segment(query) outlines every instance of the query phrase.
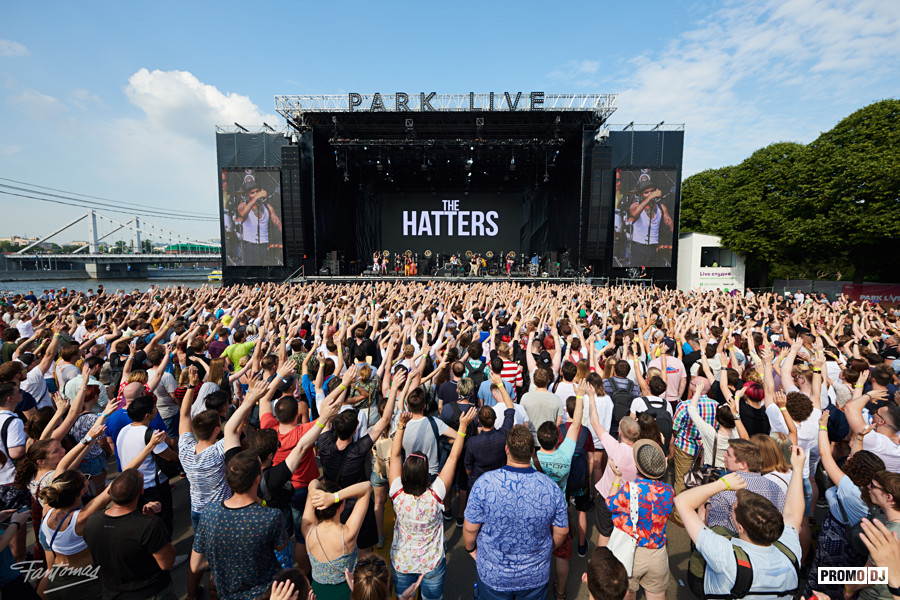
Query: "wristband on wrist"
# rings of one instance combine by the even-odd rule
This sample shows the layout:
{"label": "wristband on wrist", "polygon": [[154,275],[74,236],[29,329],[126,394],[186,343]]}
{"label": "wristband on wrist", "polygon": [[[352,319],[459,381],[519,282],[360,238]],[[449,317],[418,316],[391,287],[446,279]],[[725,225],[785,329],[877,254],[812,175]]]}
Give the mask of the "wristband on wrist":
{"label": "wristband on wrist", "polygon": [[322,422],[317,419],[316,421],[316,425],[322,429],[326,428],[325,427],[325,426]]}
{"label": "wristband on wrist", "polygon": [[864,386],[864,384],[856,384],[855,383],[854,388],[858,389],[862,389]]}
{"label": "wristband on wrist", "polygon": [[336,492],[334,494],[334,503],[337,504],[340,502],[339,494],[340,493]]}
{"label": "wristband on wrist", "polygon": [[741,419],[740,415],[735,414],[734,416],[733,414],[733,419],[736,421],[742,420]]}
{"label": "wristband on wrist", "polygon": [[827,426],[819,426],[819,430],[826,431],[828,430]]}
{"label": "wristband on wrist", "polygon": [[730,491],[732,489],[728,481],[723,477],[718,480],[722,482],[726,485],[726,489]]}
{"label": "wristband on wrist", "polygon": [[466,546],[465,551],[470,554],[473,552],[477,549],[477,544],[472,548],[471,549],[467,547]]}
{"label": "wristband on wrist", "polygon": [[780,407],[778,408],[782,411],[786,411],[788,409],[785,407]]}
{"label": "wristband on wrist", "polygon": [[341,391],[346,391],[347,389],[347,387],[342,384],[339,384],[339,389],[343,390]]}
{"label": "wristband on wrist", "polygon": [[466,433],[462,431],[457,431],[457,433],[460,437],[464,438],[466,437]]}

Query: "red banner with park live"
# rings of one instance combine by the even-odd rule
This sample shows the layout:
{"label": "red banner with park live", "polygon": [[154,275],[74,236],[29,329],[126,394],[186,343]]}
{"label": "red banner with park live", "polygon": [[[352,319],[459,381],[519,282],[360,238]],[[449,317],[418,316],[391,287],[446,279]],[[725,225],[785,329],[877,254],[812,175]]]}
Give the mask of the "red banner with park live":
{"label": "red banner with park live", "polygon": [[842,286],[843,294],[847,295],[850,299],[858,302],[867,301],[871,303],[878,303],[883,305],[894,306],[900,305],[900,285],[894,284],[846,284]]}

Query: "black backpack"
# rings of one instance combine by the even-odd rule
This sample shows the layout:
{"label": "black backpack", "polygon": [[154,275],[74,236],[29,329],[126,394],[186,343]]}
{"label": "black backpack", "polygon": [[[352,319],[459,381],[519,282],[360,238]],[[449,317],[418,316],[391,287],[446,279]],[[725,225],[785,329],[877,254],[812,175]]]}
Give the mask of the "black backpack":
{"label": "black backpack", "polygon": [[630,415],[631,409],[631,405],[634,399],[633,391],[634,389],[634,383],[629,380],[628,385],[624,388],[618,387],[615,379],[611,377],[610,381],[613,389],[610,396],[613,403],[613,413],[610,433],[614,438],[618,433],[618,425],[620,420],[624,417]]}
{"label": "black backpack", "polygon": [[[687,577],[689,590],[699,599],[712,600],[727,600],[744,598],[752,592],[753,574],[753,568],[749,557],[744,549],[732,543],[732,548],[737,566],[735,582],[729,594],[706,594],[704,588],[704,580],[707,563],[692,542]],[[794,589],[770,592],[766,591],[763,595],[776,597],[785,596],[793,596],[800,587],[800,566],[797,558],[792,551],[779,541],[775,541],[773,545],[791,561],[797,577],[798,585]],[[712,531],[729,539],[737,538],[737,534],[722,526],[713,526]],[[753,594],[763,594],[761,591]]]}
{"label": "black backpack", "polygon": [[[589,489],[589,480],[590,474],[588,470],[588,461],[585,446],[590,432],[586,427],[582,427],[576,440],[576,448],[572,460],[569,474],[566,486],[567,494],[572,495],[578,495],[579,491]],[[559,426],[560,438],[561,443],[565,438],[572,423],[566,423]]]}
{"label": "black backpack", "polygon": [[464,377],[470,378],[474,384],[474,393],[477,394],[481,384],[488,380],[488,376],[486,374],[484,364],[477,368],[472,366],[471,361],[466,360],[465,364]]}
{"label": "black backpack", "polygon": [[671,441],[673,430],[673,418],[667,409],[665,400],[660,401],[658,405],[653,403],[649,398],[645,397],[643,399],[646,406],[648,407],[646,411],[653,415],[664,438],[665,446],[663,451],[667,452]]}

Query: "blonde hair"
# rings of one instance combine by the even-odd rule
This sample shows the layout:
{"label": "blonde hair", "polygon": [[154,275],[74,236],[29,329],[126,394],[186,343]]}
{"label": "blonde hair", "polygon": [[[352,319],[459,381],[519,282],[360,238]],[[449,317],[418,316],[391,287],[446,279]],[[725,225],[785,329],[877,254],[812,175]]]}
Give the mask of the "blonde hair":
{"label": "blonde hair", "polygon": [[136,383],[134,382],[145,384],[148,382],[148,373],[144,370],[135,370],[130,373],[128,379],[127,383]]}

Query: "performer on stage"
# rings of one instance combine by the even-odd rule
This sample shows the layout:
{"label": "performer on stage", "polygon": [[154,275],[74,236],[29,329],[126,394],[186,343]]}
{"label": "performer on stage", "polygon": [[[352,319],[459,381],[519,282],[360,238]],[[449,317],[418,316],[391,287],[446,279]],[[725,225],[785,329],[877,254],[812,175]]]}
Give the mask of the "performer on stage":
{"label": "performer on stage", "polygon": [[477,254],[473,254],[470,260],[470,272],[472,276],[477,277],[479,274],[480,262],[479,258]]}
{"label": "performer on stage", "polygon": [[507,255],[506,260],[506,273],[508,277],[511,276],[511,270],[514,263],[514,259],[511,255]]}
{"label": "performer on stage", "polygon": [[388,275],[388,271],[389,263],[387,256],[383,256],[381,259],[381,271],[384,276]]}
{"label": "performer on stage", "polygon": [[373,256],[373,270],[376,275],[378,275],[380,271],[381,261],[381,257],[380,252],[376,251]]}
{"label": "performer on stage", "polygon": [[662,192],[658,185],[648,178],[639,183],[638,191],[641,197],[631,205],[629,209],[630,217],[634,220],[632,229],[631,242],[632,240],[630,259],[631,264],[656,264],[654,258],[660,245],[660,227],[663,223],[670,231],[674,233],[674,222],[666,206],[662,201]]}

